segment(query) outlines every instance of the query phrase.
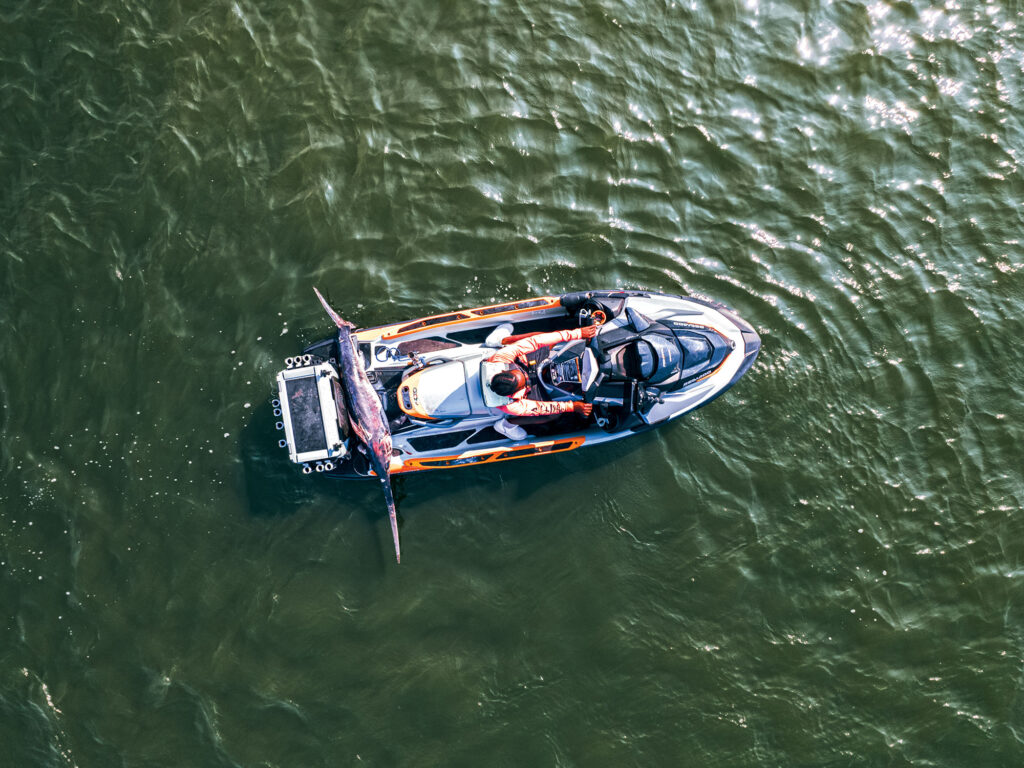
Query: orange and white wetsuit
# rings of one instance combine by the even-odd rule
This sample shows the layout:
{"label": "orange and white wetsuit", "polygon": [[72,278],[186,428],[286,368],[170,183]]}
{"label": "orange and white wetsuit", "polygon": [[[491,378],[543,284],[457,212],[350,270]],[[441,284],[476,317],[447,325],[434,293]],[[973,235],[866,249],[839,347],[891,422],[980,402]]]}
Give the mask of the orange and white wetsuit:
{"label": "orange and white wetsuit", "polygon": [[[582,339],[582,328],[571,330],[566,330],[535,334],[503,347],[489,358],[489,362],[502,363],[507,365],[527,367],[529,362],[526,356],[542,347],[551,346],[563,342]],[[529,384],[511,395],[511,402],[498,408],[513,417],[549,416],[572,411],[575,405],[570,401],[549,401],[528,399]]]}

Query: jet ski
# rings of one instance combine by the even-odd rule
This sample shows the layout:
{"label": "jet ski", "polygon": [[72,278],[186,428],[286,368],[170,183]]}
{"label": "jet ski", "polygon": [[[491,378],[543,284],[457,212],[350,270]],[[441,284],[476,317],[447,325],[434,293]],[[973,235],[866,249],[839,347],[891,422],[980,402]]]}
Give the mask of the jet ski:
{"label": "jet ski", "polygon": [[[762,343],[754,328],[725,306],[707,300],[639,290],[594,290],[539,297],[450,312],[387,325],[351,330],[350,341],[355,354],[340,354],[338,334],[309,345],[277,374],[277,397],[272,403],[283,435],[278,444],[303,471],[341,478],[378,477],[381,464],[372,447],[363,443],[343,378],[355,359],[381,403],[391,439],[390,475],[466,467],[564,452],[620,439],[657,427],[706,404],[733,386],[752,366]],[[589,418],[570,412],[549,419],[521,419],[525,437],[515,440],[494,428],[508,414],[498,409],[506,400],[488,387],[495,365],[488,360],[503,343],[535,333],[573,329],[594,324],[600,326],[594,338],[569,341],[550,347],[532,370],[531,396],[556,401],[584,401],[594,406]]]}

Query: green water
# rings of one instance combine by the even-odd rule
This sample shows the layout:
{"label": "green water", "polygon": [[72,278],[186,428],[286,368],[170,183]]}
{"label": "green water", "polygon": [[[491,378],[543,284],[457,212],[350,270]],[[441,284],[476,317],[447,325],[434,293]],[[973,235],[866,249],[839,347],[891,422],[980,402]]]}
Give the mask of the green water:
{"label": "green water", "polygon": [[[251,2],[0,2],[0,766],[344,766],[1018,766],[1024,763],[1024,474],[1021,470],[1024,185],[1021,180],[1024,9],[1016,2],[451,2]],[[658,432],[572,454],[408,478],[398,483],[404,562],[396,567],[378,488],[302,477],[282,457],[268,404],[281,361],[331,331],[312,286],[326,290],[344,317],[367,326],[503,300],[591,287],[639,288],[712,297],[732,306],[763,335],[759,362],[724,398]]]}

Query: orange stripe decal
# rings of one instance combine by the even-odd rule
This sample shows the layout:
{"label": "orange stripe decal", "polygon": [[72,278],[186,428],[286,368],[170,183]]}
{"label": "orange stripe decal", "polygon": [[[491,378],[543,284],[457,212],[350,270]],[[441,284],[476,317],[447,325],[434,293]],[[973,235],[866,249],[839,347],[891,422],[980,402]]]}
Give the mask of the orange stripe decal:
{"label": "orange stripe decal", "polygon": [[584,444],[585,437],[576,437],[535,443],[507,448],[487,449],[479,449],[452,456],[416,458],[405,459],[401,466],[393,469],[392,474],[442,468],[450,468],[491,463],[573,450]]}

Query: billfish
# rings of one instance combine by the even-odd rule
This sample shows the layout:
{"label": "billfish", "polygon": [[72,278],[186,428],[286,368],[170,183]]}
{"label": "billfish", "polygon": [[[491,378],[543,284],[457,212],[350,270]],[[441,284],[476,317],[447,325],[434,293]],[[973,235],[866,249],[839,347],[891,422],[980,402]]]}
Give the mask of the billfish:
{"label": "billfish", "polygon": [[368,378],[352,332],[355,326],[341,318],[330,306],[318,290],[313,288],[321,303],[338,328],[337,338],[339,371],[349,408],[351,425],[357,437],[367,449],[368,458],[373,469],[380,478],[389,514],[395,549],[396,559],[400,564],[400,546],[397,519],[389,472],[393,451],[390,429],[383,404]]}

